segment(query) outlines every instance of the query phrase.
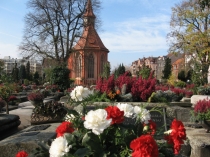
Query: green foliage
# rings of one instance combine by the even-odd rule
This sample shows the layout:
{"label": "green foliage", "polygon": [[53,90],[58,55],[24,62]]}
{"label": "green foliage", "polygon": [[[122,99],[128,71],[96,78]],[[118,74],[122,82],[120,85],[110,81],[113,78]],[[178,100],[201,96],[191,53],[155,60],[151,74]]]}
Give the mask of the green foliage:
{"label": "green foliage", "polygon": [[17,67],[17,63],[15,61],[15,66],[12,71],[12,75],[14,82],[18,82],[19,78],[19,69]]}
{"label": "green foliage", "polygon": [[99,91],[95,91],[94,93],[89,96],[89,97],[85,99],[86,101],[97,102],[110,102],[110,99],[108,98],[106,93],[104,92],[102,95]]}
{"label": "green foliage", "polygon": [[106,63],[103,68],[103,74],[102,72],[101,77],[106,78],[107,79],[110,75],[110,68],[111,70],[110,65],[109,63]]}
{"label": "green foliage", "polygon": [[33,113],[36,114],[46,116],[46,117],[49,116],[53,118],[60,118],[60,120],[62,120],[67,112],[66,111],[61,103],[56,102],[52,101],[44,103],[39,103],[37,106],[36,104],[34,110],[33,108]]}
{"label": "green foliage", "polygon": [[7,74],[5,73],[1,73],[0,78],[1,83],[10,83],[14,82],[13,79],[12,75]]}
{"label": "green foliage", "polygon": [[210,95],[210,86],[208,85],[204,85],[206,86],[201,86],[197,87],[197,94],[202,95]]}
{"label": "green foliage", "polygon": [[29,80],[28,79],[24,79],[24,85],[27,85],[25,86],[29,85]]}
{"label": "green foliage", "polygon": [[165,60],[165,64],[164,69],[162,72],[163,74],[162,79],[169,79],[169,78],[171,75],[171,70],[172,66],[171,63],[171,59],[167,57]]}
{"label": "green foliage", "polygon": [[25,65],[21,65],[20,67],[19,76],[20,79],[26,79],[26,72]]}
{"label": "green foliage", "polygon": [[150,73],[152,69],[145,65],[145,62],[140,69],[139,73],[139,77],[140,76],[144,79],[148,79],[150,75]]}
{"label": "green foliage", "polygon": [[192,74],[192,81],[197,87],[200,86],[207,84],[207,78],[208,66],[205,65],[195,61],[194,66],[194,68]]}
{"label": "green foliage", "polygon": [[174,86],[175,82],[176,82],[176,78],[174,74],[171,74],[167,81],[168,84]]}
{"label": "green foliage", "polygon": [[178,73],[178,79],[184,82],[186,82],[185,72],[186,71],[182,70]]}
{"label": "green foliage", "polygon": [[[50,82],[51,84],[51,77],[53,70],[53,68],[45,68],[44,71],[45,76],[44,81],[46,82]],[[54,66],[54,68],[55,68],[55,67]]]}
{"label": "green foliage", "polygon": [[161,102],[166,103],[171,102],[175,94],[171,91],[170,90],[166,91],[164,91],[158,90],[160,91],[153,92],[151,96],[149,97],[148,102]]}
{"label": "green foliage", "polygon": [[125,73],[125,68],[123,64],[120,64],[116,70],[114,76],[115,74],[115,78],[116,78]]}
{"label": "green foliage", "polygon": [[28,61],[26,65],[26,79],[30,80],[30,62]]}
{"label": "green foliage", "polygon": [[169,52],[181,52],[190,56],[191,62],[191,68],[193,68],[193,72],[192,81],[196,86],[203,85],[207,83],[207,79],[208,67],[210,64],[210,57],[209,53],[210,49],[209,44],[209,36],[210,30],[209,25],[210,9],[202,7],[208,7],[210,1],[206,0],[202,0],[200,1],[183,1],[179,4],[172,8],[171,28],[172,32],[168,34],[169,44]]}
{"label": "green foliage", "polygon": [[174,85],[175,87],[179,87],[182,88],[186,87],[186,83],[182,81],[179,80],[175,82]]}
{"label": "green foliage", "polygon": [[52,84],[54,84],[58,85],[58,88],[62,91],[63,91],[68,88],[69,88],[70,84],[69,79],[69,74],[70,72],[68,68],[64,66],[59,66],[55,67],[52,71],[51,76],[51,80]]}

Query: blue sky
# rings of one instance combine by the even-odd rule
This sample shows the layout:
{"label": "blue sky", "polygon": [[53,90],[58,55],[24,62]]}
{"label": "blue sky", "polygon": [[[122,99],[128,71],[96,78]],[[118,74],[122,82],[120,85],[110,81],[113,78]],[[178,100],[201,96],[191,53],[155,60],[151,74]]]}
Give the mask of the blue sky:
{"label": "blue sky", "polygon": [[[152,56],[156,57],[164,55],[167,55],[168,45],[166,40],[166,36],[170,31],[170,24],[171,8],[181,1],[179,0],[102,0],[102,9],[100,12],[100,17],[102,21],[102,26],[98,33],[102,40],[104,44],[109,50],[108,60],[110,61],[112,69],[122,63],[127,66],[131,65],[131,63],[139,58]],[[10,56],[13,58],[22,58],[19,56],[18,47],[22,39],[24,26],[24,17],[28,11],[26,5],[27,0],[0,0],[0,58],[3,58],[5,56]]]}

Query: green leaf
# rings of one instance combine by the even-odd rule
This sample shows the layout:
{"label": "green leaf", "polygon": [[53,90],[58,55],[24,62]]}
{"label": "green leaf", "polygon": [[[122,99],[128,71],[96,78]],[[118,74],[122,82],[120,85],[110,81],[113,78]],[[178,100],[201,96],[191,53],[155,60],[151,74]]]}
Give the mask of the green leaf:
{"label": "green leaf", "polygon": [[105,153],[103,152],[103,148],[100,142],[99,136],[96,135],[91,132],[87,132],[89,133],[86,133],[82,140],[82,144],[85,146],[89,147],[92,152],[94,152],[94,156],[101,157],[103,157]]}
{"label": "green leaf", "polygon": [[91,151],[87,148],[80,148],[82,149],[78,149],[74,154],[76,156],[80,157],[84,157],[91,154]]}

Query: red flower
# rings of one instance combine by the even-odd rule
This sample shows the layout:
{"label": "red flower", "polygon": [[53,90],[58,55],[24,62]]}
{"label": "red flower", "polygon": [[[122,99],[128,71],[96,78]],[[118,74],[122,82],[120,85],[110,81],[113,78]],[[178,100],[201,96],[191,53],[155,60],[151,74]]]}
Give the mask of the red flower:
{"label": "red flower", "polygon": [[27,157],[29,155],[24,151],[19,151],[16,155],[16,157]]}
{"label": "red flower", "polygon": [[70,133],[74,132],[74,127],[73,129],[72,123],[68,122],[64,121],[66,122],[63,122],[57,127],[56,132],[57,133],[57,137],[63,136],[64,133]]}
{"label": "red flower", "polygon": [[157,144],[151,135],[143,135],[139,137],[140,138],[135,139],[130,143],[130,147],[134,152],[132,153],[132,157],[158,157],[159,151],[158,153],[158,148]]}
{"label": "red flower", "polygon": [[112,124],[116,124],[114,123],[118,124],[123,122],[124,120],[124,111],[120,111],[120,109],[116,106],[108,106],[108,107],[104,109],[107,111],[108,115],[107,114],[107,119],[112,119]]}
{"label": "red flower", "polygon": [[145,126],[149,125],[149,131],[147,133],[153,136],[155,134],[156,130],[157,127],[155,122],[151,120],[149,120],[149,124],[145,124],[144,122],[143,126]]}
{"label": "red flower", "polygon": [[185,143],[182,141],[185,140],[186,140],[186,131],[182,122],[175,119],[174,119],[172,123],[170,129],[171,127],[172,132],[167,136],[165,136],[166,141],[167,139],[168,144],[172,144],[174,148],[174,154],[179,154],[179,150],[181,149],[181,144]]}

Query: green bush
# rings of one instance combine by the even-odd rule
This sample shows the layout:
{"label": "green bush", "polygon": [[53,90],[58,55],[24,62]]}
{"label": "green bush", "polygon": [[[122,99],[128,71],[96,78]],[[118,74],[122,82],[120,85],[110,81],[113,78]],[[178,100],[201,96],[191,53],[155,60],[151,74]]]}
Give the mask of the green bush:
{"label": "green bush", "polygon": [[206,86],[208,85],[204,86],[201,86],[197,87],[197,93],[200,95],[210,95],[210,86]]}
{"label": "green bush", "polygon": [[25,79],[24,80],[24,85],[28,86],[29,84],[29,80]]}
{"label": "green bush", "polygon": [[182,88],[186,87],[186,83],[180,80],[174,83],[175,88],[176,87],[178,87]]}
{"label": "green bush", "polygon": [[64,66],[57,66],[59,67],[55,67],[52,71],[51,76],[51,80],[52,84],[57,85],[58,85],[59,90],[62,91],[67,90],[65,89],[69,88],[70,84],[69,74],[70,72],[68,68]]}
{"label": "green bush", "polygon": [[148,102],[165,102],[163,103],[171,102],[173,98],[175,95],[172,91],[168,90],[169,91],[164,91],[158,90],[158,91],[151,93],[153,94],[149,97]]}

